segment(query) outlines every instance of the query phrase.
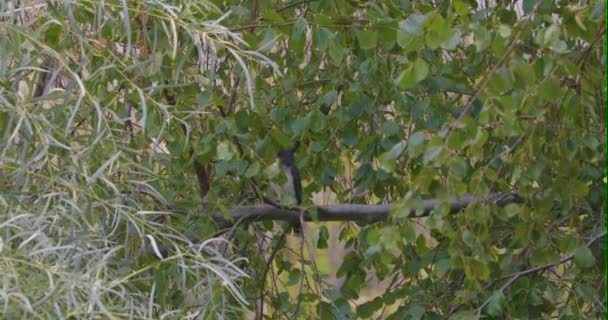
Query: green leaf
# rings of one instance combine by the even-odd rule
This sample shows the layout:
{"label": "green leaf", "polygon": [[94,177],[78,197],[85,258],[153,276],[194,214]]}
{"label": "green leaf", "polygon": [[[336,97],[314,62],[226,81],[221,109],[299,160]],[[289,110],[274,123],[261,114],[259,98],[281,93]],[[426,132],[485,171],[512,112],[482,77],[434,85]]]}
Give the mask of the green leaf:
{"label": "green leaf", "polygon": [[271,136],[274,142],[278,143],[280,146],[288,148],[292,146],[292,144],[291,139],[287,136],[280,130],[276,128],[273,128],[270,133]]}
{"label": "green leaf", "polygon": [[512,30],[508,25],[502,24],[498,26],[498,35],[499,35],[503,38],[508,39],[510,38],[512,33]]}
{"label": "green leaf", "polygon": [[359,44],[359,46],[363,49],[372,49],[376,47],[377,43],[377,36],[375,32],[373,31],[365,30],[361,30],[356,33]]}
{"label": "green leaf", "polygon": [[605,15],[606,10],[605,9],[605,5],[606,5],[605,1],[597,1],[594,6],[591,13],[589,14],[589,18],[591,21],[598,22],[601,17]]}
{"label": "green leaf", "polygon": [[559,39],[554,42],[553,43],[549,48],[552,51],[559,54],[563,54],[567,52],[568,52],[568,48],[567,43]]}
{"label": "green leaf", "polygon": [[343,144],[349,147],[351,147],[355,146],[358,142],[358,135],[356,129],[352,128],[348,128],[343,132],[341,140]]}
{"label": "green leaf", "polygon": [[455,50],[460,43],[462,39],[462,34],[460,30],[458,30],[452,31],[454,30],[450,31],[451,37],[445,41],[441,42],[440,45],[447,50]]}
{"label": "green leaf", "polygon": [[383,305],[382,299],[378,297],[371,301],[358,305],[356,310],[359,317],[364,318],[369,318],[373,315],[375,311],[379,310]]}
{"label": "green leaf", "polygon": [[436,160],[441,154],[443,150],[443,146],[435,146],[428,148],[425,152],[423,158],[423,162],[424,164],[428,164],[428,163]]}
{"label": "green leaf", "polygon": [[232,159],[234,155],[230,149],[230,144],[226,142],[221,142],[221,143],[217,145],[216,149],[217,159],[222,160],[228,160]]}
{"label": "green leaf", "polygon": [[292,286],[299,283],[300,281],[301,275],[301,271],[298,269],[294,269],[289,273],[289,277],[286,285],[288,286]]}
{"label": "green leaf", "polygon": [[321,112],[317,109],[315,110],[309,114],[310,116],[310,127],[312,131],[317,133],[322,131],[326,128],[327,124],[327,117]]}
{"label": "green leaf", "polygon": [[336,100],[338,95],[336,90],[331,90],[325,94],[321,100],[321,104],[329,105],[333,104]]}
{"label": "green leaf", "polygon": [[429,72],[429,68],[427,63],[421,59],[417,59],[414,63],[410,64],[406,68],[399,76],[395,81],[395,85],[396,83],[402,89],[407,89],[412,87],[421,81],[427,78]]}
{"label": "green leaf", "polygon": [[276,22],[280,23],[285,21],[281,15],[274,9],[276,8],[262,6],[262,15],[260,16],[263,16],[265,21],[272,22]]}
{"label": "green leaf", "polygon": [[405,32],[401,31],[398,31],[397,36],[397,42],[400,47],[404,49],[404,53],[417,52],[422,48],[423,44],[420,36]]}
{"label": "green leaf", "polygon": [[454,34],[455,32],[449,26],[446,22],[444,18],[439,14],[431,14],[426,21],[425,26],[425,42],[428,47],[433,50],[439,48],[443,44],[447,44]]}
{"label": "green leaf", "polygon": [[301,117],[297,119],[292,123],[291,127],[294,133],[295,134],[299,136],[306,132],[309,128],[310,122],[310,115],[306,115],[305,117]]}
{"label": "green leaf", "polygon": [[327,49],[332,40],[333,36],[332,32],[328,29],[324,27],[316,27],[314,28],[313,29],[313,44],[314,48],[319,49]]}
{"label": "green leaf", "polygon": [[250,10],[247,8],[243,6],[237,5],[235,5],[231,7],[231,9],[232,13],[238,16],[244,16],[250,14]]}
{"label": "green leaf", "polygon": [[525,62],[521,62],[512,67],[511,72],[512,70],[515,80],[515,84],[521,87],[531,86],[530,85],[536,82],[536,76],[534,71],[531,65]]}
{"label": "green leaf", "polygon": [[537,1],[535,0],[524,0],[522,4],[522,6],[524,13],[524,14],[528,15],[527,14],[531,13],[535,6]]}
{"label": "green leaf", "polygon": [[279,37],[280,36],[271,29],[263,31],[263,35],[262,39],[259,43],[258,46],[257,51],[264,52],[266,52],[273,48]]}
{"label": "green leaf", "polygon": [[426,308],[424,306],[417,304],[414,305],[409,307],[406,313],[412,317],[409,319],[416,320],[422,319],[426,312]]}
{"label": "green leaf", "polygon": [[303,37],[304,33],[305,30],[308,25],[307,20],[302,16],[300,16],[296,21],[292,29],[292,34],[291,38],[294,39],[298,39]]}
{"label": "green leaf", "polygon": [[423,29],[423,25],[426,20],[426,15],[415,13],[410,15],[404,20],[399,23],[399,29],[404,32],[412,34],[421,35]]}
{"label": "green leaf", "polygon": [[391,250],[396,250],[398,249],[397,245],[401,240],[400,233],[397,227],[392,225],[390,226],[386,226],[382,228],[382,232],[380,236],[380,242],[386,249]]}
{"label": "green leaf", "polygon": [[394,169],[397,161],[395,160],[400,157],[402,153],[405,148],[405,142],[401,142],[396,144],[387,152],[381,154],[378,158],[378,160],[382,169],[388,172],[392,172]]}
{"label": "green leaf", "polygon": [[464,230],[463,232],[462,230],[461,236],[463,243],[467,245],[468,247],[472,248],[474,247],[476,243],[474,238],[469,230]]}
{"label": "green leaf", "polygon": [[559,61],[559,66],[564,75],[571,76],[573,76],[581,73],[580,67],[577,64],[570,60],[564,59],[563,59]]}
{"label": "green leaf", "polygon": [[479,318],[475,311],[464,310],[456,313],[451,317],[448,319],[453,320],[479,320]]}
{"label": "green leaf", "polygon": [[212,94],[209,92],[201,92],[196,95],[196,100],[199,106],[203,108],[209,106],[212,100]]}
{"label": "green leaf", "polygon": [[45,34],[44,38],[46,42],[50,47],[54,48],[58,48],[58,45],[61,44],[62,40],[63,29],[62,25],[59,24],[55,22],[51,24],[45,32]]}
{"label": "green leaf", "polygon": [[379,245],[373,245],[368,247],[365,253],[365,258],[368,259],[381,253],[382,251],[382,247]]}
{"label": "green leaf", "polygon": [[[346,298],[353,298],[357,297],[365,281],[364,273],[359,271],[360,272],[355,272],[351,273],[346,276],[346,280],[342,286],[341,290]],[[347,303],[343,303],[345,304],[338,306],[344,311],[350,313],[352,312],[350,305]]]}
{"label": "green leaf", "polygon": [[417,83],[427,78],[427,77],[429,73],[429,69],[428,65],[424,60],[420,59],[419,59],[414,62],[413,69],[414,81]]}
{"label": "green leaf", "polygon": [[329,231],[325,225],[323,225],[316,229],[315,228],[313,239],[316,244],[316,248],[320,249],[324,249],[328,248]]}
{"label": "green leaf", "polygon": [[458,0],[456,0],[451,2],[452,6],[454,10],[457,14],[463,15],[468,13],[470,9],[470,7],[466,2]]}
{"label": "green leaf", "polygon": [[576,181],[573,186],[574,191],[574,196],[584,198],[582,197],[586,197],[589,193],[589,188],[585,182],[581,181]]}
{"label": "green leaf", "polygon": [[306,20],[301,16],[296,22],[293,27],[291,36],[289,39],[289,48],[295,52],[299,54],[304,54],[304,49],[306,42],[306,37],[304,37],[304,32],[308,24]]}
{"label": "green leaf", "polygon": [[452,158],[452,159],[450,167],[450,172],[455,176],[460,179],[467,177],[471,170],[470,169],[470,165],[463,159],[459,157]]}
{"label": "green leaf", "polygon": [[481,52],[483,51],[490,45],[491,41],[491,35],[489,31],[484,27],[480,26],[478,26],[474,28],[474,44],[477,50],[477,52]]}
{"label": "green leaf", "polygon": [[248,167],[245,173],[245,177],[249,178],[254,177],[258,175],[261,169],[260,166],[257,162],[254,162],[253,164]]}
{"label": "green leaf", "polygon": [[422,153],[424,151],[424,147],[425,141],[424,133],[420,131],[417,131],[410,135],[408,142],[407,150],[410,157],[415,157]]}
{"label": "green leaf", "polygon": [[505,209],[503,210],[505,214],[504,217],[509,218],[515,217],[520,215],[523,209],[522,208],[519,204],[509,204],[503,208]]}
{"label": "green leaf", "polygon": [[481,261],[475,257],[462,257],[463,265],[465,273],[467,277],[473,280],[488,280],[490,273],[490,271],[487,264]]}
{"label": "green leaf", "polygon": [[493,292],[493,293],[489,300],[489,302],[487,305],[487,311],[489,315],[496,317],[496,316],[500,316],[503,312],[504,305],[506,298],[500,289]]}
{"label": "green leaf", "polygon": [[549,79],[544,80],[540,86],[539,91],[539,96],[545,100],[554,101],[555,98],[559,96],[561,90],[560,89],[560,84],[559,80],[553,78],[549,78]]}
{"label": "green leaf", "polygon": [[593,301],[593,300],[595,296],[595,290],[591,285],[583,283],[577,283],[574,287],[575,292],[580,296],[587,301]]}
{"label": "green leaf", "polygon": [[345,49],[342,47],[338,41],[331,41],[329,44],[329,48],[328,53],[331,60],[334,64],[338,65],[342,63]]}
{"label": "green leaf", "polygon": [[386,136],[400,135],[401,131],[401,126],[397,123],[393,121],[385,121],[380,128],[380,133]]}
{"label": "green leaf", "polygon": [[584,246],[585,247],[580,247],[575,250],[574,255],[574,260],[576,264],[579,268],[585,269],[590,268],[595,264],[595,257],[593,256],[591,251],[588,247]]}
{"label": "green leaf", "polygon": [[394,23],[389,23],[391,24],[384,25],[377,30],[379,38],[378,42],[382,44],[382,48],[385,49],[389,50],[393,48],[395,44],[397,36],[397,31],[395,27],[397,25]]}
{"label": "green leaf", "polygon": [[331,304],[323,301],[321,301],[316,305],[317,317],[319,319],[334,319],[332,311],[334,308]]}
{"label": "green leaf", "polygon": [[[416,231],[410,221],[405,220],[402,224],[401,231],[401,233],[403,236],[404,243],[415,243],[416,239]],[[405,213],[409,215],[409,210]]]}
{"label": "green leaf", "polygon": [[560,32],[559,26],[556,24],[552,24],[544,33],[540,33],[542,36],[541,43],[538,43],[543,47],[548,47],[550,46],[559,38]]}

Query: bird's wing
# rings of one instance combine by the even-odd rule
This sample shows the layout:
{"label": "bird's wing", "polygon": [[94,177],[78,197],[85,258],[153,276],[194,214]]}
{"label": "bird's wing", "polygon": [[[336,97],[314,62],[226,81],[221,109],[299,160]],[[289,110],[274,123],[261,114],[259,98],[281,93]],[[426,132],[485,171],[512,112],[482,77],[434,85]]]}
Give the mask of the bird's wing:
{"label": "bird's wing", "polygon": [[292,170],[293,178],[294,195],[299,206],[302,202],[302,188],[301,179],[298,168],[295,168]]}

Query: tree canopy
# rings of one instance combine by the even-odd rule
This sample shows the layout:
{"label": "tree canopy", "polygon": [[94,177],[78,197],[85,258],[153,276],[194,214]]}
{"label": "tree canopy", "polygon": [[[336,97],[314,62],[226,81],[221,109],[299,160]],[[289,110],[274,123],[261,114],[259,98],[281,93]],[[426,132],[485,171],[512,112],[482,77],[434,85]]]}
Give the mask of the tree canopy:
{"label": "tree canopy", "polygon": [[[209,1],[105,1],[6,1],[0,5],[0,235],[1,312],[9,318],[138,318],[397,319],[574,319],[599,317],[605,313],[606,225],[606,1],[355,1]],[[276,153],[298,144],[295,157],[302,179],[304,200],[300,206],[273,186],[285,183]],[[288,232],[292,223],[305,223],[301,235]]]}

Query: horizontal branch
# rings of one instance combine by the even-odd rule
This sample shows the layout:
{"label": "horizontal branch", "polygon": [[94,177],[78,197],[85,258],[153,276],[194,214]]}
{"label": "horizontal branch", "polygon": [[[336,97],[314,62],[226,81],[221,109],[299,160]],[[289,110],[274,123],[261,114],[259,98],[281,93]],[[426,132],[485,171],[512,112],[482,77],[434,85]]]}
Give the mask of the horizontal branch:
{"label": "horizontal branch", "polygon": [[[374,222],[386,220],[393,206],[390,204],[370,205],[356,204],[345,204],[316,206],[305,208],[280,208],[265,204],[261,205],[246,206],[233,208],[228,211],[230,218],[227,219],[222,212],[214,212],[213,217],[220,227],[228,227],[232,225],[232,221],[247,222],[267,220],[282,220],[297,223],[300,221],[300,212],[297,210],[304,210],[302,218],[306,221],[351,221]],[[465,195],[456,200],[449,203],[449,212],[453,214],[462,210],[473,203],[482,202],[492,202],[500,206],[505,206],[511,203],[523,203],[522,198],[514,194],[496,193],[485,196],[481,196]],[[422,209],[411,209],[408,218],[423,217],[429,216],[434,208],[442,203],[440,200],[434,199],[425,200]],[[311,212],[314,208],[317,211],[316,220]]]}

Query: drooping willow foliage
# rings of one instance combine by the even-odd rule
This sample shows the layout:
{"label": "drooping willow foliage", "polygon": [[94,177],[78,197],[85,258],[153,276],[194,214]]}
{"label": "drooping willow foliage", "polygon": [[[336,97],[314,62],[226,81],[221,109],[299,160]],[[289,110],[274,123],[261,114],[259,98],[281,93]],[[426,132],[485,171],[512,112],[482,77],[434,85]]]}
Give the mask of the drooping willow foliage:
{"label": "drooping willow foliage", "polygon": [[[247,275],[242,269],[245,260],[217,251],[230,245],[218,238],[194,242],[188,235],[166,223],[175,198],[188,203],[198,195],[194,178],[190,179],[181,169],[187,163],[175,161],[170,152],[189,150],[201,109],[175,105],[166,98],[175,95],[175,88],[187,87],[198,92],[228,84],[216,80],[220,62],[245,69],[265,56],[246,54],[242,37],[222,26],[223,13],[214,5],[206,2],[170,4],[159,1],[142,2],[128,1],[7,1],[0,5],[0,124],[0,269],[3,278],[0,293],[0,311],[7,319],[100,318],[183,318],[187,315],[213,318],[226,317],[248,302],[238,286]],[[199,199],[191,208],[201,208]],[[171,185],[172,195],[165,191]]]}

